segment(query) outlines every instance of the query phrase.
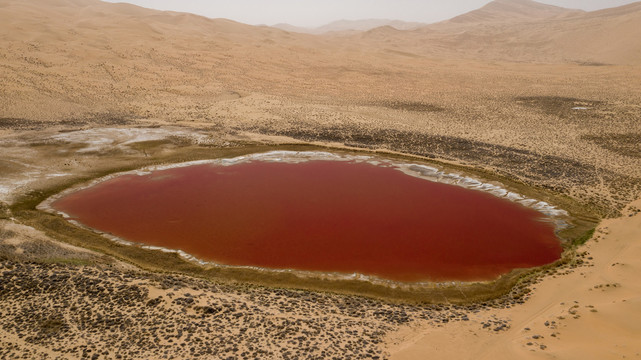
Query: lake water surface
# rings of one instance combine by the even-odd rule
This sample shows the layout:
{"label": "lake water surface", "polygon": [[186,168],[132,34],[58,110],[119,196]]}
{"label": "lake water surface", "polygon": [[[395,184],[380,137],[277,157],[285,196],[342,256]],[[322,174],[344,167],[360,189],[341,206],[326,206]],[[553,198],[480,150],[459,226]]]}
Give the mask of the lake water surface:
{"label": "lake water surface", "polygon": [[67,195],[53,202],[52,207],[84,225],[135,243],[181,250],[199,259],[220,264],[347,274],[357,273],[384,279],[407,282],[460,280],[464,281],[493,279],[514,269],[538,266],[559,260],[562,250],[553,225],[541,212],[485,192],[431,181],[408,175],[392,167],[356,161],[311,160],[296,163],[263,161],[249,161],[231,165],[202,164],[158,170],[149,173],[122,175]]}

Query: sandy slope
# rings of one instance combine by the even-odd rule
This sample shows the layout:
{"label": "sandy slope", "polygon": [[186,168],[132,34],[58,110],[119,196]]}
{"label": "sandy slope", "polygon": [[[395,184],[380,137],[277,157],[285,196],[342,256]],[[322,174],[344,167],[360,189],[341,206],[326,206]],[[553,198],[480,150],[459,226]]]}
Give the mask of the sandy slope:
{"label": "sandy slope", "polygon": [[407,22],[398,20],[382,19],[365,19],[363,20],[338,20],[322,26],[314,28],[299,27],[288,24],[278,24],[271,26],[279,29],[292,32],[311,34],[340,33],[354,32],[361,31],[365,31],[384,26],[390,26],[396,29],[403,30],[410,30],[422,27],[426,25],[425,23],[411,22]]}
{"label": "sandy slope", "polygon": [[512,23],[525,22],[531,22],[554,18],[566,17],[583,13],[581,10],[573,10],[555,6],[544,4],[529,0],[497,0],[491,2],[479,9],[455,17],[449,20],[444,22],[445,24],[480,23],[493,23],[508,22]]}
{"label": "sandy slope", "polygon": [[587,251],[593,263],[588,267],[580,268],[569,273],[547,278],[537,285],[531,298],[525,305],[492,313],[498,318],[508,318],[512,320],[509,331],[497,333],[491,329],[479,330],[479,323],[472,318],[469,323],[456,323],[437,328],[431,327],[405,329],[389,338],[392,359],[454,358],[464,359],[641,359],[641,344],[638,340],[641,332],[641,279],[638,275],[641,270],[641,216],[638,211],[641,206],[641,199],[631,204],[623,217],[604,221],[599,227],[593,240],[579,251]]}
{"label": "sandy slope", "polygon": [[635,3],[616,8],[590,12],[573,11],[540,4],[530,1],[495,1],[483,8],[450,20],[407,32],[388,32],[382,37],[373,38],[360,35],[354,35],[360,42],[364,39],[377,39],[376,46],[385,46],[390,42],[408,52],[428,56],[467,58],[551,63],[564,62],[615,64],[638,64],[641,60],[641,29],[638,25],[641,20],[641,3]]}

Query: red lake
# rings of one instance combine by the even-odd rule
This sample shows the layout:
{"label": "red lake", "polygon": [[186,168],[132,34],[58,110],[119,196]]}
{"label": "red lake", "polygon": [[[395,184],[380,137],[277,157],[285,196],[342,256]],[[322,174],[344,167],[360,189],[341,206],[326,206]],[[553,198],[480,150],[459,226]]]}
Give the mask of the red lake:
{"label": "red lake", "polygon": [[542,213],[514,202],[484,192],[431,181],[408,175],[392,167],[354,161],[311,160],[299,163],[251,161],[231,165],[203,164],[154,171],[144,175],[123,175],[72,193],[53,202],[52,207],[84,225],[132,242],[184,251],[199,259],[220,264],[347,274],[357,273],[402,282],[459,280],[464,281],[493,279],[514,269],[539,266],[559,260],[562,250],[553,225]]}

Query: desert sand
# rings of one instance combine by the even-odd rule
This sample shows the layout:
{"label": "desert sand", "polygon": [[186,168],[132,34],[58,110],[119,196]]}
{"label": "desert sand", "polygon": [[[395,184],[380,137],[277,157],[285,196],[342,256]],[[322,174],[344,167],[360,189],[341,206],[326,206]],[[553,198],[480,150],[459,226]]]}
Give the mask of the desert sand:
{"label": "desert sand", "polygon": [[[635,273],[640,266],[641,196],[641,3],[593,12],[569,10],[525,0],[499,0],[455,19],[408,30],[385,26],[368,30],[312,35],[180,13],[164,12],[95,0],[0,0],[0,358],[399,358],[639,358],[641,294]],[[568,249],[566,262],[530,274],[511,291],[491,300],[461,304],[442,295],[431,304],[400,303],[387,299],[309,290],[300,280],[293,288],[261,282],[243,274],[209,278],[207,271],[172,254],[124,247],[37,209],[39,203],[61,190],[113,173],[161,164],[234,156],[277,149],[352,151],[424,162],[493,182],[569,211],[578,227],[568,238],[585,237],[586,245]],[[586,232],[598,223],[594,236]]]}

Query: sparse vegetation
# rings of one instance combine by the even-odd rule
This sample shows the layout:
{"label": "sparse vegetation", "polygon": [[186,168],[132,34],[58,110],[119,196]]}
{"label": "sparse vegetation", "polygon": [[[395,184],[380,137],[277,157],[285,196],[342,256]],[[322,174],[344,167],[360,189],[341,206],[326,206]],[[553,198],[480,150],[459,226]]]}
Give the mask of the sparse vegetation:
{"label": "sparse vegetation", "polygon": [[596,228],[589,230],[579,237],[577,238],[572,242],[574,246],[579,246],[584,244],[593,237],[595,232]]}
{"label": "sparse vegetation", "polygon": [[588,141],[590,141],[608,150],[626,157],[637,158],[641,158],[641,133],[629,133],[625,134],[612,134],[590,135],[583,135],[582,138]]}

